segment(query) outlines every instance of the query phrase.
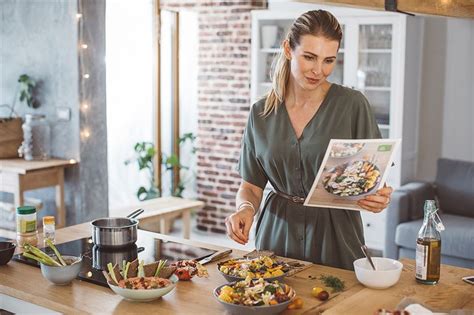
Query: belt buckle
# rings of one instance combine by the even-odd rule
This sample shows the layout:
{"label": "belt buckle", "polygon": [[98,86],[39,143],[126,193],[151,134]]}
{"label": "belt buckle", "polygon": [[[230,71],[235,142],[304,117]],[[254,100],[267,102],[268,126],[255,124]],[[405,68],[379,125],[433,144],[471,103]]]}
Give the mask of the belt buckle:
{"label": "belt buckle", "polygon": [[296,203],[301,203],[305,200],[304,199],[298,196],[292,196],[292,201]]}

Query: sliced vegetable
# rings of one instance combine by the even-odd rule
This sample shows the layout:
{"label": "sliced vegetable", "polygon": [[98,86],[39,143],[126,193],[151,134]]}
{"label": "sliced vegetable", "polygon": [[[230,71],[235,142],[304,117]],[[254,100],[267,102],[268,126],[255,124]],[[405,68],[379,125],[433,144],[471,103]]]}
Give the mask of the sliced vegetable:
{"label": "sliced vegetable", "polygon": [[143,266],[144,266],[144,260],[140,260],[139,262],[138,271],[138,277],[145,277],[145,274]]}
{"label": "sliced vegetable", "polygon": [[125,269],[123,271],[123,277],[126,281],[128,277],[128,271],[130,267],[131,263],[129,262],[127,262],[125,266]]}
{"label": "sliced vegetable", "polygon": [[49,247],[53,250],[60,263],[64,266],[66,266],[67,265],[65,261],[63,259],[61,255],[55,246],[50,239],[46,239],[46,242]]}
{"label": "sliced vegetable", "polygon": [[109,273],[110,276],[117,286],[120,283],[118,282],[114,272],[114,268],[112,264],[113,263],[108,263],[107,266]]}
{"label": "sliced vegetable", "polygon": [[28,253],[33,255],[43,260],[45,264],[53,266],[62,266],[60,263],[53,259],[53,258],[37,248],[31,245],[27,244],[26,243],[25,248],[26,252],[24,253]]}
{"label": "sliced vegetable", "polygon": [[158,277],[161,271],[166,264],[167,260],[160,260],[154,276],[157,277]]}

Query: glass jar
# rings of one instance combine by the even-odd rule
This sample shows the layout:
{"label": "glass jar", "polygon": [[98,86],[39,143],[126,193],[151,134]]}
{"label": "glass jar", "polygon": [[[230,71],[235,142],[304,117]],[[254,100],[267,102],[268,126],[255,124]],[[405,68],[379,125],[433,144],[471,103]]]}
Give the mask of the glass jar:
{"label": "glass jar", "polygon": [[25,114],[25,121],[22,126],[24,137],[24,141],[20,150],[25,160],[46,160],[50,158],[51,142],[50,127],[44,115],[32,114]]}
{"label": "glass jar", "polygon": [[38,242],[37,227],[37,217],[36,208],[33,206],[23,206],[17,208],[16,214],[17,232],[17,243],[21,248],[27,243],[31,245],[36,246]]}
{"label": "glass jar", "polygon": [[45,242],[48,239],[55,243],[55,217],[53,216],[46,216],[44,217],[43,218],[43,238]]}

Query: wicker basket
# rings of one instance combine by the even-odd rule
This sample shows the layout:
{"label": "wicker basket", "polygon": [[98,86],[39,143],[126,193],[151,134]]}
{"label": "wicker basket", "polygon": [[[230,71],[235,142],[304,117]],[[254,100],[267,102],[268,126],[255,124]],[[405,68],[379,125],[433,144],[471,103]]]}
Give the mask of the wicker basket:
{"label": "wicker basket", "polygon": [[0,118],[0,158],[14,158],[18,157],[18,149],[23,141],[22,118]]}

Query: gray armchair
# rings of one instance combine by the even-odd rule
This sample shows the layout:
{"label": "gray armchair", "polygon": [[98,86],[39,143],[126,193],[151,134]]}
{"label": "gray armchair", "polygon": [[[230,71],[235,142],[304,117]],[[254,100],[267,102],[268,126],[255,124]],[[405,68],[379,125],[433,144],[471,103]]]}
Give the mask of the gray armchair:
{"label": "gray armchair", "polygon": [[434,183],[418,182],[409,183],[396,190],[392,196],[392,202],[387,210],[387,223],[384,256],[396,259],[406,257],[415,259],[415,248],[417,235],[423,221],[423,209],[424,201],[428,199],[437,199],[439,203],[441,220],[447,229],[441,233],[442,244],[441,249],[442,263],[463,267],[474,268],[474,162],[469,162],[446,159],[438,159],[436,179]]}

